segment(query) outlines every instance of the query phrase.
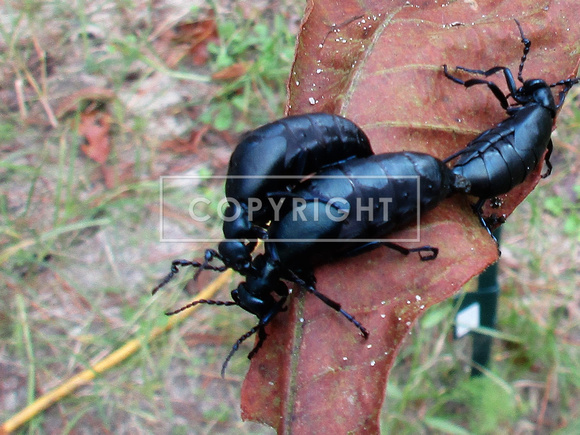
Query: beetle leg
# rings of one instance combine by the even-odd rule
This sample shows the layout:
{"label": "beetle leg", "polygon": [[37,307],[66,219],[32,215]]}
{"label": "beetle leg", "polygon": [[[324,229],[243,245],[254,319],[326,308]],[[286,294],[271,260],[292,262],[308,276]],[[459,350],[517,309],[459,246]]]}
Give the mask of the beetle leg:
{"label": "beetle leg", "polygon": [[478,217],[482,225],[487,231],[491,237],[494,237],[491,231],[491,230],[485,221],[483,217],[483,205],[484,205],[487,198],[480,198],[476,203],[472,205],[472,209],[473,211]]}
{"label": "beetle leg", "polygon": [[284,305],[287,298],[283,296],[276,304],[269,313],[268,313],[260,319],[259,323],[244,334],[237,340],[228,354],[222,365],[221,376],[224,377],[226,368],[229,361],[235,352],[238,350],[241,343],[257,332],[258,334],[258,341],[248,355],[248,359],[252,359],[263,345],[267,337],[265,330],[265,327],[277,313],[285,310]]}
{"label": "beetle leg", "polygon": [[[452,75],[448,72],[447,65],[444,65],[444,73],[447,78],[458,84],[460,84],[468,88],[475,85],[486,84],[500,103],[503,109],[508,110],[509,104],[506,97],[498,86],[493,82],[481,79],[472,79],[464,81]],[[495,67],[487,71],[467,69],[463,67],[458,66],[455,68],[468,72],[487,76],[503,70],[506,77],[506,80],[511,93],[513,94],[517,91],[513,77],[509,69],[505,67]]]}
{"label": "beetle leg", "polygon": [[352,315],[343,309],[342,310],[341,304],[331,299],[325,295],[319,292],[314,286],[307,283],[292,271],[288,270],[291,276],[291,281],[296,283],[303,287],[331,308],[340,313],[348,320],[352,323],[358,328],[365,339],[368,339],[369,333],[367,329],[363,327],[361,323],[355,319]]}
{"label": "beetle leg", "polygon": [[496,66],[487,70],[472,69],[461,66],[456,66],[456,70],[457,69],[474,74],[483,75],[486,77],[488,77],[500,71],[504,71],[504,74],[507,70],[509,75],[511,75],[511,71],[507,67],[501,66]]}
{"label": "beetle leg", "polygon": [[[353,316],[343,309],[339,303],[329,298],[325,295],[321,293],[312,286],[305,285],[305,288],[317,297],[327,305],[336,311],[340,313],[348,320],[354,324],[361,332],[364,338],[367,339],[369,335],[368,330],[362,326],[362,324],[358,321]],[[304,284],[298,283],[302,286]]]}
{"label": "beetle leg", "polygon": [[544,158],[546,165],[547,168],[545,173],[541,175],[541,178],[546,178],[551,174],[552,170],[552,165],[549,159],[550,159],[551,155],[553,151],[553,144],[551,138],[547,146],[547,150],[546,154]]}
{"label": "beetle leg", "polygon": [[258,331],[258,341],[252,350],[251,350],[247,356],[248,359],[252,359],[263,345],[267,337],[264,326],[263,324],[260,324],[257,333]]}
{"label": "beetle leg", "polygon": [[564,86],[564,88],[559,94],[559,98],[558,103],[555,108],[559,109],[563,105],[565,98],[567,94],[573,86],[577,84],[580,80],[578,77],[573,79],[567,79],[559,81],[549,85],[551,88],[558,86]]}
{"label": "beetle leg", "polygon": [[[384,246],[396,250],[406,256],[414,252],[418,252],[420,257],[421,261],[428,261],[433,260],[437,257],[439,250],[438,248],[427,245],[421,247],[413,248],[406,248],[397,244],[390,242],[378,242]],[[420,252],[429,252],[432,254],[423,256]]]}
{"label": "beetle leg", "polygon": [[[380,246],[384,246],[397,251],[404,255],[408,255],[414,252],[418,252],[420,257],[421,261],[428,261],[433,260],[437,257],[439,250],[438,248],[427,245],[415,248],[406,248],[400,245],[390,242],[385,242],[375,241],[373,242],[369,242],[359,246],[343,254],[346,257],[353,257],[377,248]],[[432,254],[423,256],[420,252],[429,252]]]}
{"label": "beetle leg", "polygon": [[473,211],[478,217],[482,226],[484,227],[490,236],[496,244],[499,256],[501,256],[501,251],[499,247],[499,243],[497,239],[494,235],[490,227],[483,216],[483,206],[488,198],[480,198],[472,207]]}
{"label": "beetle leg", "polygon": [[222,379],[225,375],[225,371],[228,363],[234,353],[238,350],[241,343],[250,337],[258,331],[260,331],[260,336],[259,334],[260,339],[259,343],[263,343],[265,337],[262,339],[262,331],[264,327],[262,323],[258,323],[257,325],[252,328],[244,334],[237,340],[228,354],[222,365],[221,373]]}
{"label": "beetle leg", "polygon": [[[469,69],[461,66],[457,66],[456,68],[473,74],[484,75],[482,76],[488,77],[501,71],[503,72],[506,80],[507,85],[511,95],[515,95],[517,92],[517,86],[513,77],[513,75],[510,69],[504,66],[496,66],[484,71],[484,70]],[[494,94],[496,93],[494,90]]]}
{"label": "beetle leg", "polygon": [[193,279],[197,280],[202,270],[212,270],[220,272],[226,271],[227,267],[223,266],[216,267],[209,264],[215,257],[223,262],[223,259],[220,254],[216,251],[212,249],[206,249],[204,256],[204,262],[200,265],[195,267],[200,267],[195,273]]}
{"label": "beetle leg", "polygon": [[[439,252],[439,248],[427,245],[421,247],[409,249],[410,252],[415,252],[419,253],[419,258],[420,256],[421,261],[429,261],[433,260],[437,257]],[[431,255],[424,255],[420,254],[423,252],[431,252]]]}

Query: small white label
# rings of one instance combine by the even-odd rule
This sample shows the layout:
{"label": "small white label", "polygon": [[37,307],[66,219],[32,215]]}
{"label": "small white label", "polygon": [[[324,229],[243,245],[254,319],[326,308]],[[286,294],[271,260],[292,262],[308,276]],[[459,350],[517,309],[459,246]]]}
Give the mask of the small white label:
{"label": "small white label", "polygon": [[472,329],[480,327],[480,304],[476,302],[463,309],[457,313],[456,318],[456,337],[460,338],[469,333]]}

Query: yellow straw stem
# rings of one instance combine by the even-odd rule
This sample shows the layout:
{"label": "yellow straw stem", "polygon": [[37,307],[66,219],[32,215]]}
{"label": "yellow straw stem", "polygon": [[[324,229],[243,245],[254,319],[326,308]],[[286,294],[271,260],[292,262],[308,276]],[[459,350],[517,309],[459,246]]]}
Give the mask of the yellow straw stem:
{"label": "yellow straw stem", "polygon": [[[89,369],[82,372],[74,376],[64,383],[36,400],[4,423],[0,428],[0,434],[5,434],[10,433],[59,400],[71,393],[77,388],[88,383],[98,375],[120,363],[141,348],[143,341],[139,339],[132,339]],[[193,307],[170,317],[167,323],[164,327],[154,327],[146,341],[150,342],[161,334],[169,330],[191,314],[198,306]],[[208,299],[231,278],[232,271],[228,270],[222,274],[196,295],[195,299]]]}

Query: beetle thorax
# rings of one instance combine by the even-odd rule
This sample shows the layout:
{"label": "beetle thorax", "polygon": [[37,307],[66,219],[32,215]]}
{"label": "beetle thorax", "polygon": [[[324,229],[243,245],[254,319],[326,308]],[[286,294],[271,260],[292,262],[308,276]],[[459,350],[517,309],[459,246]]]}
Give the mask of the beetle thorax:
{"label": "beetle thorax", "polygon": [[557,109],[552,93],[548,84],[543,79],[531,79],[524,82],[523,87],[520,87],[514,97],[520,104],[525,104],[534,102],[551,111],[555,117]]}

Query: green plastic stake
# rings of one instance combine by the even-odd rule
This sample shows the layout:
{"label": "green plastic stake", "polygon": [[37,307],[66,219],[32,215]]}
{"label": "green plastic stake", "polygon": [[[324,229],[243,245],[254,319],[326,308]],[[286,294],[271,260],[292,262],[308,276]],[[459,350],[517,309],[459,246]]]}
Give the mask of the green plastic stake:
{"label": "green plastic stake", "polygon": [[[474,331],[475,328],[482,327],[494,329],[496,325],[497,311],[497,303],[500,291],[500,287],[498,281],[498,261],[484,271],[478,278],[478,288],[476,292],[466,293],[462,298],[456,298],[456,302],[461,299],[461,304],[457,312],[455,322],[455,338],[457,339],[469,334],[473,336],[472,359],[475,364],[471,371],[471,376],[479,376],[483,374],[478,367],[487,368],[491,354],[492,338],[490,335]],[[501,234],[501,226],[494,233],[499,246]]]}

